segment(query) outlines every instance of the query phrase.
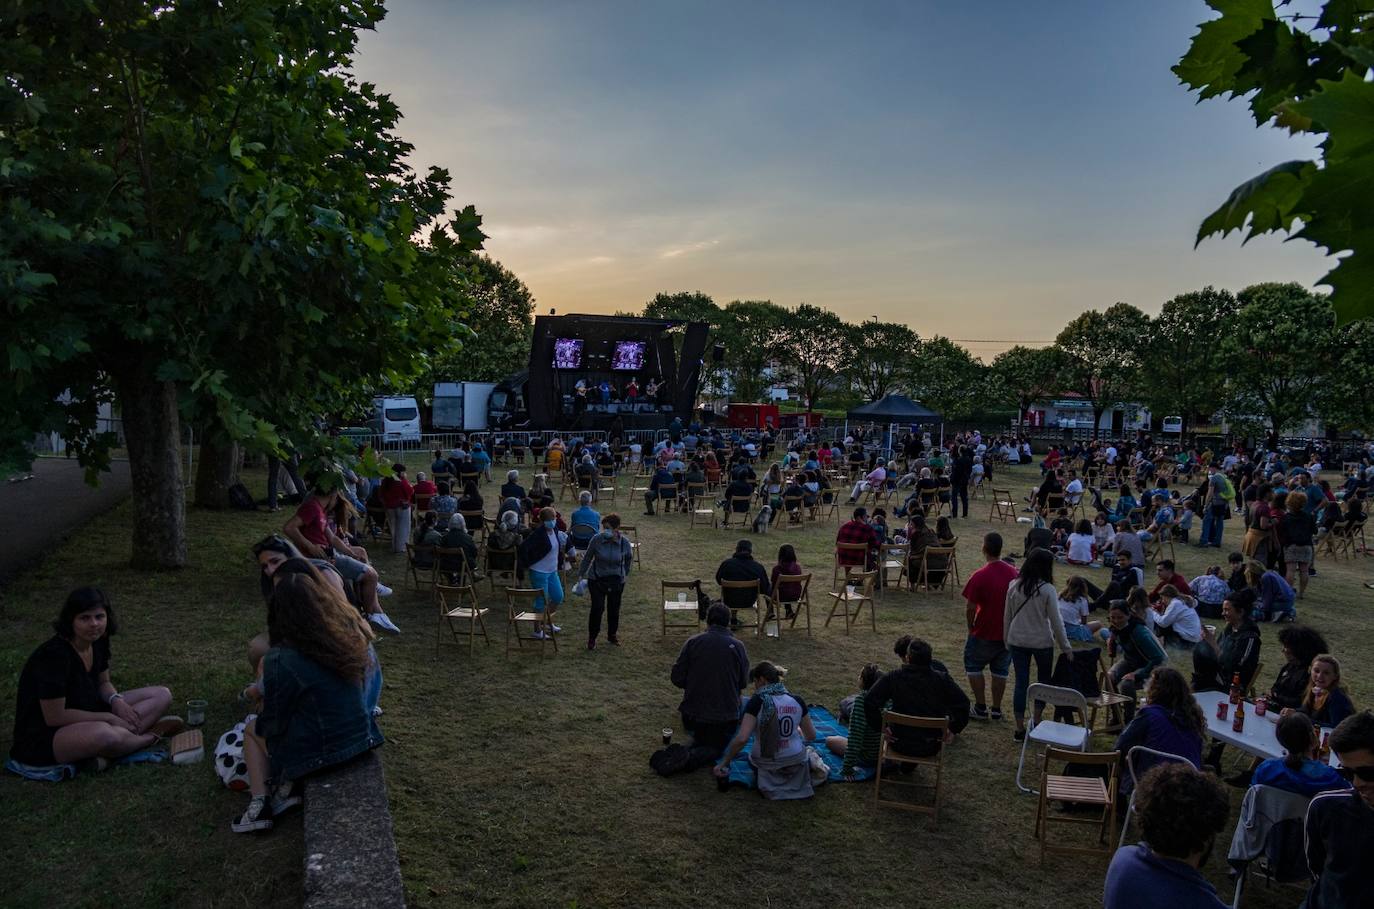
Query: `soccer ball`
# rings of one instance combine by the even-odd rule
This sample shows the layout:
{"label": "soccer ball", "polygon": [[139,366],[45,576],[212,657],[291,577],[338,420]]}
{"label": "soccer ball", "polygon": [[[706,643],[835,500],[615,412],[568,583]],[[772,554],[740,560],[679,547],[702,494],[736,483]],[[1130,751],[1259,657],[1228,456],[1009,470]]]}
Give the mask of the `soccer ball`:
{"label": "soccer ball", "polygon": [[228,788],[235,791],[246,791],[249,787],[248,769],[244,760],[243,749],[246,723],[254,717],[250,716],[222,735],[215,748],[214,757],[214,765],[215,771],[221,782]]}

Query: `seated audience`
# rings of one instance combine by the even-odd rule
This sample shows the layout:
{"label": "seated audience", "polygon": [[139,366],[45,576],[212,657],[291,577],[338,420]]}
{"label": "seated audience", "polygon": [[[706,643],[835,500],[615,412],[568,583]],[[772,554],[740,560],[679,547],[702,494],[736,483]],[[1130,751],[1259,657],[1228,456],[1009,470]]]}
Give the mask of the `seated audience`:
{"label": "seated audience", "polygon": [[446,526],[449,518],[459,510],[458,499],[451,495],[451,490],[449,482],[441,480],[436,484],[437,493],[429,502],[429,512]]}
{"label": "seated audience", "polygon": [[1094,538],[1092,525],[1086,520],[1079,520],[1073,532],[1066,537],[1065,544],[1065,559],[1069,564],[1078,565],[1090,565],[1096,557],[1096,546]]}
{"label": "seated audience", "polygon": [[1339,661],[1332,655],[1323,652],[1313,659],[1309,669],[1310,686],[1306,688],[1301,705],[1293,711],[1285,708],[1282,713],[1297,712],[1303,713],[1317,726],[1334,727],[1355,711],[1349,696],[1341,685],[1341,673]]}
{"label": "seated audience", "polygon": [[[801,596],[801,582],[794,581],[780,582],[779,577],[785,575],[796,576],[805,573],[798,560],[794,548],[791,544],[784,544],[778,549],[777,560],[769,577],[772,601],[786,603],[784,619],[791,619],[795,613],[793,604]],[[769,617],[773,615],[773,607],[770,602]]]}
{"label": "seated audience", "polygon": [[1342,765],[1338,772],[1354,785],[1351,790],[1325,792],[1314,797],[1308,809],[1305,822],[1305,837],[1308,866],[1315,879],[1303,905],[1307,909],[1332,909],[1367,905],[1374,888],[1374,827],[1374,712],[1366,710],[1346,718],[1331,734],[1328,744]]}
{"label": "seated audience", "polygon": [[1136,692],[1143,689],[1152,672],[1167,663],[1165,652],[1154,635],[1124,600],[1114,600],[1109,607],[1108,618],[1112,633],[1108,649],[1109,658],[1115,659],[1109,670],[1109,674],[1118,692],[1132,699],[1122,707],[1128,722],[1133,717]]}
{"label": "seated audience", "polygon": [[524,500],[527,494],[525,488],[518,483],[519,477],[519,471],[514,468],[508,471],[505,483],[500,488],[500,495],[502,499],[508,499],[513,498],[519,500]]}
{"label": "seated audience", "polygon": [[1086,642],[1095,640],[1102,626],[1100,622],[1088,621],[1091,605],[1089,600],[1087,583],[1082,577],[1074,575],[1068,578],[1058,597],[1058,606],[1066,635],[1070,641]]}
{"label": "seated audience", "polygon": [[1310,690],[1310,669],[1314,659],[1329,650],[1326,640],[1317,632],[1309,627],[1293,625],[1281,628],[1278,638],[1282,651],[1284,662],[1267,696],[1268,709],[1277,711],[1294,710],[1301,707]]}
{"label": "seated audience", "polygon": [[1256,591],[1256,601],[1252,615],[1257,622],[1270,621],[1275,622],[1292,621],[1296,620],[1295,591],[1278,571],[1264,569],[1258,565],[1252,565],[1247,568],[1246,574],[1248,585]]}
{"label": "seated audience", "polygon": [[828,750],[844,759],[841,771],[842,777],[852,779],[857,768],[876,768],[882,728],[868,725],[865,705],[867,694],[882,674],[879,666],[875,663],[868,663],[861,670],[859,677],[860,691],[853,698],[848,710],[848,736],[828,736],[825,740]]}
{"label": "seated audience", "polygon": [[1217,565],[1210,565],[1204,574],[1193,579],[1189,584],[1196,601],[1196,608],[1199,615],[1204,618],[1220,618],[1222,604],[1230,592],[1230,588],[1225,579],[1221,577],[1221,567]]}
{"label": "seated audience", "polygon": [[782,680],[786,670],[765,661],[754,667],[749,676],[755,691],[745,706],[738,731],[721,756],[713,771],[717,777],[728,778],[730,763],[752,736],[756,739],[748,760],[755,769],[758,789],[768,800],[809,799],[814,793],[811,777],[807,743],[817,736],[804,699],[789,693]]}
{"label": "seated audience", "polygon": [[310,574],[292,574],[277,583],[269,613],[269,633],[272,645],[262,662],[262,709],[246,730],[243,756],[248,769],[251,798],[246,812],[231,825],[236,834],[271,829],[274,818],[301,802],[290,794],[293,783],[309,774],[345,761],[382,744],[383,738],[364,700],[364,681],[369,665],[370,629],[333,589]]}
{"label": "seated audience", "polygon": [[[766,569],[758,561],[753,558],[751,541],[742,539],[737,542],[734,554],[719,565],[715,577],[717,585],[723,581],[758,581],[758,595],[768,596],[771,592],[770,578]],[[756,607],[757,597],[750,590],[741,588],[722,588],[722,599],[725,605],[731,609],[752,609]]]}
{"label": "seated audience", "polygon": [[110,679],[111,637],[119,630],[116,615],[105,593],[96,587],[82,587],[70,592],[52,627],[56,633],[30,655],[19,674],[11,760],[35,772],[61,764],[80,764],[99,771],[113,760],[153,746],[161,737],[179,732],[184,724],[178,717],[164,716],[173,698],[167,687],[155,686],[119,691]]}
{"label": "seated audience", "polygon": [[1169,583],[1161,588],[1157,599],[1153,600],[1146,612],[1147,626],[1164,640],[1165,644],[1190,649],[1202,641],[1203,629],[1200,616],[1192,603],[1192,597],[1182,594]]}
{"label": "seated audience", "polygon": [[1325,791],[1351,789],[1351,784],[1326,762],[1317,759],[1319,744],[1318,730],[1307,716],[1301,713],[1289,713],[1278,720],[1275,736],[1286,752],[1285,756],[1263,761],[1254,769],[1251,784],[1269,786],[1304,796],[1311,797]]}
{"label": "seated audience", "polygon": [[930,644],[914,637],[907,643],[901,668],[884,674],[869,690],[864,699],[865,724],[875,729],[883,729],[883,711],[890,700],[893,712],[911,716],[948,718],[949,726],[943,737],[936,731],[897,725],[881,733],[890,736],[891,747],[899,753],[914,757],[931,757],[964,730],[968,724],[970,703],[968,697],[946,672],[935,668]]}
{"label": "seated audience", "polygon": [[837,550],[837,557],[841,566],[849,566],[864,570],[872,570],[876,565],[876,558],[880,543],[877,534],[868,521],[867,509],[860,507],[854,509],[851,520],[840,526],[836,538],[836,543],[866,544],[866,553],[861,553],[856,550]]}
{"label": "seated audience", "polygon": [[306,558],[328,560],[346,581],[354,585],[363,609],[372,623],[393,634],[400,634],[399,629],[382,610],[379,601],[379,584],[377,570],[366,561],[366,551],[343,540],[330,528],[327,515],[335,506],[340,493],[317,486],[283,527],[283,533]]}
{"label": "seated audience", "polygon": [[1218,639],[1209,628],[1203,628],[1203,640],[1194,650],[1194,672],[1192,684],[1195,691],[1229,691],[1234,676],[1238,675],[1242,689],[1248,689],[1259,662],[1261,641],[1259,631],[1250,615],[1254,600],[1254,592],[1247,589],[1233,594],[1224,602],[1222,614],[1226,624]]}
{"label": "seated audience", "polygon": [[[1146,686],[1147,705],[1140,709],[1118,738],[1114,750],[1120,752],[1123,761],[1127,760],[1131,748],[1140,746],[1186,758],[1194,768],[1201,769],[1203,744],[1207,731],[1206,719],[1183,674],[1169,666],[1160,666],[1153,671]],[[1141,776],[1161,760],[1143,754],[1134,761],[1136,776]],[[1129,768],[1123,768],[1118,791],[1122,798],[1129,798],[1133,784]]]}
{"label": "seated audience", "polygon": [[601,515],[592,505],[592,491],[582,490],[579,494],[579,507],[573,511],[569,517],[570,538],[572,547],[580,551],[585,551],[592,538],[598,533],[601,525]]}
{"label": "seated audience", "polygon": [[1109,864],[1104,891],[1104,909],[1156,909],[1160,906],[1193,909],[1228,909],[1229,904],[1222,901],[1199,869],[1212,853],[1216,837],[1230,821],[1230,804],[1225,790],[1214,778],[1183,763],[1169,762],[1149,770],[1135,792],[1136,815],[1143,841],[1117,850]]}

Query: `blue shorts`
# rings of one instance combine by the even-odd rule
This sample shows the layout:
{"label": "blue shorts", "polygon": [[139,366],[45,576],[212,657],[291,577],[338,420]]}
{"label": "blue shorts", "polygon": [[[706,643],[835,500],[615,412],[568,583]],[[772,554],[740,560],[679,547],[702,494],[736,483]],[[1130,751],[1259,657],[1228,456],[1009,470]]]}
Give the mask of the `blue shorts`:
{"label": "blue shorts", "polygon": [[1064,628],[1067,638],[1071,641],[1089,642],[1094,640],[1094,636],[1087,626],[1082,624],[1065,624]]}
{"label": "blue shorts", "polygon": [[989,641],[976,638],[971,635],[966,640],[963,657],[965,672],[971,676],[982,675],[985,668],[990,666],[992,677],[1006,679],[1009,674],[1011,662],[1010,654],[1003,641]]}

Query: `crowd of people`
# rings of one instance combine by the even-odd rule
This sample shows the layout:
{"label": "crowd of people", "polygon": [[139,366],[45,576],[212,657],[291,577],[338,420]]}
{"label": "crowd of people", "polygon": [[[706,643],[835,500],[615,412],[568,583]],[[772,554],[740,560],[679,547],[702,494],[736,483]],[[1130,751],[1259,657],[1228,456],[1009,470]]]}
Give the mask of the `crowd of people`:
{"label": "crowd of people", "polygon": [[[669,676],[681,691],[680,722],[722,781],[746,746],[757,789],[772,799],[808,798],[817,784],[817,747],[842,759],[841,778],[855,779],[877,767],[882,742],[899,754],[925,758],[955,743],[972,722],[1000,722],[1010,679],[1013,742],[1023,742],[1045,706],[1029,700],[1030,684],[1055,681],[1056,662],[1090,646],[1106,648],[1110,684],[1126,698],[1116,752],[1142,746],[1182,758],[1137,773],[1121,796],[1134,799],[1144,841],[1115,854],[1105,887],[1108,907],[1137,906],[1142,887],[1190,905],[1211,887],[1198,871],[1231,813],[1220,779],[1222,748],[1209,739],[1197,692],[1256,689],[1279,716],[1275,732],[1286,753],[1225,778],[1236,786],[1264,785],[1309,798],[1306,856],[1315,879],[1308,906],[1345,905],[1369,877],[1359,859],[1374,842],[1374,713],[1357,710],[1322,632],[1295,621],[1322,533],[1361,517],[1374,469],[1355,470],[1338,492],[1319,479],[1321,454],[1291,464],[1277,453],[1171,451],[1147,445],[1095,443],[1050,449],[1026,504],[1036,514],[1021,557],[1012,557],[998,532],[982,536],[982,563],[962,586],[966,631],[960,680],[923,639],[904,634],[893,646],[899,663],[885,673],[875,662],[857,667],[855,692],[839,708],[848,732],[819,741],[809,701],[788,687],[786,669],[768,661],[751,664],[744,641],[732,632],[738,611],[766,604],[761,623],[790,619],[804,568],[794,545],[779,546],[770,569],[743,538],[717,569],[715,582],[752,582],[752,588],[723,586],[718,600],[697,589],[707,629],[684,643]],[[393,550],[454,583],[471,583],[488,571],[506,571],[537,592],[535,638],[556,635],[565,575],[588,597],[587,649],[620,644],[621,601],[637,555],[617,513],[598,508],[599,484],[634,466],[652,470],[644,505],[687,504],[717,488],[727,509],[737,499],[769,506],[776,518],[791,509],[838,502],[846,490],[830,482],[839,464],[848,470],[850,517],[835,532],[837,566],[873,572],[884,545],[904,545],[911,571],[945,572],[925,554],[956,542],[952,521],[968,517],[968,494],[1001,464],[1029,461],[1029,450],[1013,441],[960,433],[941,446],[917,433],[876,445],[862,434],[828,443],[802,435],[779,452],[770,432],[752,438],[687,428],[646,450],[579,440],[549,443],[545,471],[562,470],[578,488],[578,506],[564,515],[543,472],[526,489],[516,468],[505,474],[490,527],[481,488],[503,455],[465,442],[411,480],[400,462],[379,480],[349,470],[316,479],[280,531],[252,546],[266,608],[265,630],[248,644],[252,679],[240,696],[250,712],[241,743],[250,801],[231,829],[260,832],[300,803],[298,781],[380,746],[382,670],[373,635],[401,632],[380,605],[391,593],[367,554],[368,516],[381,511]],[[148,751],[182,728],[165,686],[119,691],[109,676],[115,608],[100,590],[73,590],[54,623],[55,635],[36,650],[21,671],[10,770],[36,779],[55,778]],[[1227,520],[1243,520],[1245,536],[1228,561],[1188,580],[1171,557],[1145,561],[1147,544],[1197,535],[1197,547],[1219,547]],[[944,732],[883,724],[883,711],[947,719]],[[863,495],[882,491],[902,499],[889,524],[887,508],[857,505]],[[1258,677],[1263,658],[1277,643],[1273,681]],[[1094,517],[1071,520],[1071,509],[1090,505]],[[1338,756],[1338,769],[1318,757],[1326,745]],[[1262,623],[1279,624],[1266,648]],[[1090,571],[1111,569],[1100,589]]]}

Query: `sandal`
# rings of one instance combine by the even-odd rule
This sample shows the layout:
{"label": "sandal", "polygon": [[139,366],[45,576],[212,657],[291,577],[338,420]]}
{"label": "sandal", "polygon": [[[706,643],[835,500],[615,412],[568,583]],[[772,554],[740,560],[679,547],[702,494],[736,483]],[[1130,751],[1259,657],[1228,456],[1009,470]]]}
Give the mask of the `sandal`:
{"label": "sandal", "polygon": [[167,715],[162,717],[149,728],[148,732],[162,738],[171,737],[183,731],[186,725],[182,718],[174,715]]}

